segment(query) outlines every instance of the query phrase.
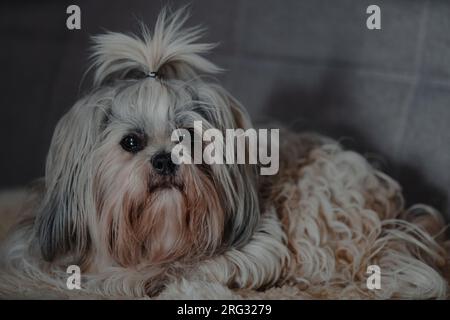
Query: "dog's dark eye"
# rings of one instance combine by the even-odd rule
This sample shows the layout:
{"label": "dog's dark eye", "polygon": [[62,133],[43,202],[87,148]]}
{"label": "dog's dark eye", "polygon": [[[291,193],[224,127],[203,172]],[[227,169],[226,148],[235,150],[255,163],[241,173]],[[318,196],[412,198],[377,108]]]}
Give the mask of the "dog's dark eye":
{"label": "dog's dark eye", "polygon": [[120,144],[123,149],[128,152],[135,153],[139,152],[140,151],[144,148],[144,139],[141,137],[135,134],[128,134],[121,140]]}

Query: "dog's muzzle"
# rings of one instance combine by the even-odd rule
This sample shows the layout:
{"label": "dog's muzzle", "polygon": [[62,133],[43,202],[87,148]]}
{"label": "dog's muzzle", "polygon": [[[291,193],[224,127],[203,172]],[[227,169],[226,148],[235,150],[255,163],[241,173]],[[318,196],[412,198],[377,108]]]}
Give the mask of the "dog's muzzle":
{"label": "dog's muzzle", "polygon": [[155,171],[160,175],[166,176],[169,175],[174,175],[177,170],[178,167],[179,166],[172,162],[171,155],[171,153],[165,152],[161,152],[156,154],[151,158],[151,163]]}

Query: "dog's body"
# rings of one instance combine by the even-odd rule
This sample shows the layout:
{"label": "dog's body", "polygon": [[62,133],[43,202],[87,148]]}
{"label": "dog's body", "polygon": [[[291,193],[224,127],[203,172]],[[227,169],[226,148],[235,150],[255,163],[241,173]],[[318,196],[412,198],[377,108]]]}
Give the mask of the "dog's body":
{"label": "dog's body", "polygon": [[[218,85],[202,79],[198,74],[217,72],[218,68],[200,56],[211,45],[194,43],[199,37],[199,29],[180,29],[185,19],[180,10],[170,18],[163,12],[158,19],[153,35],[144,30],[143,39],[114,33],[96,37],[94,50],[95,86],[91,93],[79,101],[60,121],[55,131],[47,161],[45,181],[37,182],[20,212],[20,222],[3,245],[0,279],[0,294],[5,297],[17,296],[42,297],[42,291],[49,297],[142,297],[146,296],[181,297],[200,283],[214,291],[199,297],[252,296],[252,290],[289,286],[290,297],[419,297],[424,298],[445,297],[448,284],[440,272],[448,266],[443,239],[437,236],[445,225],[433,210],[423,207],[404,210],[400,189],[390,178],[375,170],[358,154],[341,149],[337,143],[323,137],[286,133],[281,136],[280,172],[275,176],[257,177],[257,166],[249,164],[213,165],[174,165],[166,156],[173,144],[170,131],[181,128],[191,129],[193,121],[200,120],[209,128],[251,128],[251,122],[239,103]],[[66,286],[66,267],[73,264],[80,265],[83,275],[82,290],[69,291]],[[370,290],[366,285],[368,265],[379,265],[382,277],[382,289]],[[235,289],[231,294],[227,287]]]}

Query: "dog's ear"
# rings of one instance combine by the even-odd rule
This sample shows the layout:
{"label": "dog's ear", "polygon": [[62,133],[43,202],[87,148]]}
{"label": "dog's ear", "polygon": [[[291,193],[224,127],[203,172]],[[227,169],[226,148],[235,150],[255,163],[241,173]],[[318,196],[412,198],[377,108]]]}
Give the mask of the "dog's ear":
{"label": "dog's ear", "polygon": [[245,130],[251,128],[252,128],[252,123],[250,119],[250,117],[247,112],[242,106],[234,97],[229,94],[228,93],[227,98],[228,104],[230,108],[234,123],[234,128],[240,128]]}
{"label": "dog's ear", "polygon": [[[257,164],[234,164],[227,164],[228,171],[221,170],[217,174],[222,174],[216,184],[216,188],[220,189],[224,181],[228,181],[232,185],[231,192],[224,190],[221,194],[226,198],[224,202],[228,213],[225,232],[227,245],[238,247],[246,243],[254,233],[254,231],[258,223],[260,215],[259,202],[257,189],[258,179],[257,171],[258,167]],[[228,129],[240,129],[244,130],[253,129],[250,117],[240,103],[222,87],[216,84],[206,83],[202,83],[197,86],[198,92],[198,100],[207,106],[216,106],[216,108],[207,108],[210,112],[214,113],[214,117],[207,117],[209,121],[213,121],[212,126],[219,129],[224,132]],[[248,143],[246,149],[246,158],[250,159]]]}
{"label": "dog's ear", "polygon": [[88,215],[94,215],[95,206],[91,203],[90,164],[90,155],[98,135],[99,129],[104,116],[103,108],[99,106],[94,94],[77,102],[68,113],[64,115],[56,126],[47,158],[45,180],[45,195],[37,215],[36,232],[43,257],[50,262],[56,257],[70,252],[78,256],[83,256],[90,244],[88,228]]}
{"label": "dog's ear", "polygon": [[93,37],[94,44],[92,57],[93,63],[91,67],[95,69],[94,80],[94,85],[99,86],[116,80],[137,79],[148,77],[158,77],[164,79],[175,79],[186,80],[195,76],[199,73],[216,73],[221,69],[201,56],[215,46],[214,44],[196,43],[203,33],[202,29],[197,27],[182,28],[188,17],[184,7],[169,15],[168,9],[163,9],[157,20],[153,33],[149,32],[146,27],[142,25],[142,37],[111,32]]}
{"label": "dog's ear", "polygon": [[[228,231],[230,235],[229,242],[232,246],[239,247],[246,244],[253,234],[258,224],[260,216],[260,211],[257,187],[258,182],[257,165],[251,164],[244,164],[242,165],[235,165],[235,169],[239,174],[234,173],[235,186],[237,193],[237,205],[235,209],[235,214],[228,223]],[[253,128],[249,115],[239,102],[229,93],[225,92],[225,97],[226,103],[230,109],[230,114],[232,115],[233,127],[245,130]],[[248,154],[249,150],[248,145],[246,149],[247,154],[246,157],[249,158]]]}

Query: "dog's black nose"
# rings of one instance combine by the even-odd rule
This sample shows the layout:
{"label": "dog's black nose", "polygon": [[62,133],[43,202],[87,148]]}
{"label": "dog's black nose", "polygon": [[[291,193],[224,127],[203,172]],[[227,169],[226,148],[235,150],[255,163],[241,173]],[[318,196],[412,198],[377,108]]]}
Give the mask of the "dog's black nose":
{"label": "dog's black nose", "polygon": [[157,173],[163,175],[170,175],[174,174],[177,169],[177,165],[171,161],[171,153],[163,152],[161,152],[156,154],[151,158],[151,161],[152,165]]}

